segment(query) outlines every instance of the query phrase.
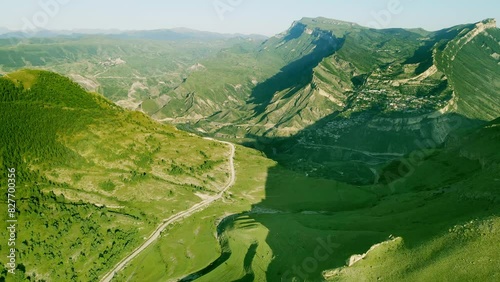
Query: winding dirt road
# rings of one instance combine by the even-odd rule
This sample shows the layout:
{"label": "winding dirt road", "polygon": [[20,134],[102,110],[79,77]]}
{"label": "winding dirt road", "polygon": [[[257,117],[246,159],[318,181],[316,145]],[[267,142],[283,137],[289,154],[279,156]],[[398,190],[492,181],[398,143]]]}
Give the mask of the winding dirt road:
{"label": "winding dirt road", "polygon": [[173,223],[181,220],[191,215],[204,209],[216,201],[222,198],[223,194],[235,183],[235,169],[234,164],[235,148],[234,144],[224,141],[220,141],[210,138],[205,138],[205,139],[222,143],[230,146],[231,150],[229,161],[230,162],[231,174],[229,181],[216,195],[208,198],[194,205],[189,209],[178,213],[169,218],[164,220],[149,237],[142,245],[137,248],[129,255],[121,261],[109,272],[101,279],[101,282],[110,282],[116,273],[124,269],[126,265],[139,255],[143,251],[159,238],[163,230]]}

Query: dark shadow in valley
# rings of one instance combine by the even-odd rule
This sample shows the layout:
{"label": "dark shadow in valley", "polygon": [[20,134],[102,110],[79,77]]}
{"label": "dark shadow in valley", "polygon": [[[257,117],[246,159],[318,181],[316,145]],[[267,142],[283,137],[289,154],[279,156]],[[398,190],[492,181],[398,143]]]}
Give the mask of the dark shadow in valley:
{"label": "dark shadow in valley", "polygon": [[[266,269],[254,269],[264,261],[264,254],[257,252],[258,243],[249,244],[242,266],[246,274],[235,281],[255,281],[256,271],[265,272],[267,281],[323,281],[322,271],[345,266],[351,255],[364,253],[373,245],[395,237],[403,238],[405,248],[416,248],[442,234],[454,226],[475,219],[485,218],[499,211],[499,206],[489,199],[462,200],[463,192],[459,192],[463,179],[475,175],[494,177],[484,173],[484,166],[479,160],[467,159],[451,149],[455,140],[461,140],[461,136],[483,126],[485,122],[469,119],[457,114],[449,114],[424,123],[422,128],[392,135],[383,130],[370,129],[370,123],[381,117],[371,113],[359,113],[349,120],[360,118],[359,122],[352,130],[350,140],[344,140],[343,146],[376,152],[403,152],[401,156],[384,159],[379,174],[389,173],[391,178],[382,180],[377,184],[364,185],[347,181],[327,180],[324,174],[317,177],[305,174],[303,168],[294,168],[288,162],[295,158],[308,158],[317,163],[326,163],[331,159],[339,160],[334,148],[315,148],[299,142],[332,122],[342,123],[347,121],[336,117],[331,120],[326,118],[291,138],[267,139],[249,145],[260,147],[271,157],[278,161],[278,165],[268,168],[265,191],[265,199],[252,207],[251,211],[228,217],[218,227],[219,237],[230,230],[241,232],[260,226],[268,230],[265,242],[272,251],[272,259]],[[435,182],[412,180],[412,173],[401,173],[401,168],[395,160],[402,162],[410,158],[409,152],[438,147],[410,169],[416,169],[427,161],[437,167]],[[227,242],[221,241],[223,252],[220,258],[203,270],[181,281],[191,281],[221,266],[231,255]],[[453,144],[444,148],[441,143],[427,143],[426,138],[432,138],[432,132],[442,127],[451,132],[447,139]],[[315,140],[315,144],[332,145],[336,143],[335,138],[322,137]],[[355,156],[351,154],[345,157],[344,164]],[[413,142],[422,140],[424,148]],[[498,134],[486,138],[500,138]],[[401,179],[404,184],[394,184]],[[360,157],[359,162],[368,162]],[[411,202],[401,201],[411,198]]]}
{"label": "dark shadow in valley", "polygon": [[[419,75],[424,72],[430,67],[434,64],[434,58],[433,51],[437,44],[438,45],[438,49],[442,51],[445,46],[444,42],[448,42],[453,39],[457,37],[461,30],[456,28],[450,28],[437,31],[432,33],[430,37],[423,41],[422,45],[416,50],[412,57],[408,58],[403,64],[419,64],[415,71],[415,75]],[[468,28],[473,28],[474,26],[472,25]]]}
{"label": "dark shadow in valley", "polygon": [[[352,114],[347,118],[335,113],[322,119],[291,137],[286,138],[246,135],[248,141],[243,145],[265,152],[266,156],[275,160],[281,165],[291,170],[307,174],[309,176],[336,180],[341,182],[358,185],[367,185],[376,182],[380,169],[393,160],[398,159],[416,150],[440,147],[450,132],[481,126],[485,122],[478,120],[472,120],[457,114],[448,114],[435,118],[427,117],[423,118],[413,114],[396,113],[385,115],[380,115],[380,108],[375,107],[368,110]],[[409,125],[405,128],[404,123],[413,119],[420,120],[419,126]]]}
{"label": "dark shadow in valley", "polygon": [[254,272],[252,268],[252,264],[256,255],[257,248],[258,246],[258,242],[257,244],[256,242],[251,244],[246,253],[243,263],[243,267],[245,271],[246,274],[241,279],[235,280],[238,282],[250,282],[255,281],[255,276]]}
{"label": "dark shadow in valley", "polygon": [[[266,199],[252,207],[251,218],[268,230],[266,242],[273,252],[273,258],[266,271],[267,281],[323,281],[322,271],[345,266],[351,255],[366,253],[371,246],[395,237],[403,238],[405,247],[410,249],[418,247],[445,233],[454,226],[463,224],[473,219],[487,218],[500,210],[493,198],[463,199],[463,194],[473,192],[469,190],[460,191],[463,181],[474,175],[492,180],[495,176],[485,173],[486,167],[480,160],[461,157],[454,148],[459,140],[485,125],[484,121],[472,120],[456,113],[442,116],[435,125],[426,127],[421,131],[412,131],[404,134],[404,139],[397,135],[391,137],[379,132],[387,140],[379,139],[374,132],[366,132],[366,121],[361,121],[365,128],[365,136],[359,141],[351,142],[351,146],[374,142],[371,149],[387,150],[399,142],[409,142],[402,152],[408,152],[389,165],[386,161],[379,174],[390,175],[390,179],[382,179],[379,184],[366,186],[354,185],[307,176],[299,170],[292,172],[286,166],[289,159],[279,160],[279,165],[269,169],[266,184]],[[315,154],[313,149],[298,145],[295,136],[293,140],[282,139],[278,142],[287,148],[291,156],[305,158],[312,155],[323,162],[328,161],[329,155],[323,150]],[[447,139],[448,145],[425,143],[430,136],[421,132],[436,130],[434,126],[448,128],[450,132]],[[412,178],[415,171],[424,163],[432,163],[431,167],[437,170],[432,182]],[[496,135],[476,134],[493,144],[500,142],[498,128]],[[413,155],[408,153],[427,150],[417,163],[412,163]],[[313,132],[325,124],[321,122],[308,129]],[[423,140],[422,148],[414,144],[415,140]],[[408,197],[412,198],[412,202],[405,202]],[[332,140],[322,139],[323,144]],[[362,148],[370,151],[370,146]]]}

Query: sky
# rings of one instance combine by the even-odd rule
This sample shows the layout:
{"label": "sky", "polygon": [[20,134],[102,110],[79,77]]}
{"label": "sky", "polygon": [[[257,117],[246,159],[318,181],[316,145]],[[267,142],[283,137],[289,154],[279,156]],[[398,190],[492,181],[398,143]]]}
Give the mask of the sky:
{"label": "sky", "polygon": [[15,30],[47,29],[52,30],[93,29],[146,30],[182,27],[224,33],[262,34],[270,36],[285,31],[293,21],[306,17],[323,17],[353,22],[366,26],[381,28],[401,27],[406,28],[420,27],[429,30],[436,30],[459,24],[476,22],[488,18],[497,18],[500,22],[500,1],[495,0],[359,0],[17,0],[4,2],[0,11],[0,27]]}

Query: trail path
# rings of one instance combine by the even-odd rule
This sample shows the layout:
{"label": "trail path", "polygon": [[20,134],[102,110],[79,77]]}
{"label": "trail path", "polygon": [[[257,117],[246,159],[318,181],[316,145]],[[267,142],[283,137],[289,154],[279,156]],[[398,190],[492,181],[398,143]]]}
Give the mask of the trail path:
{"label": "trail path", "polygon": [[101,279],[101,282],[110,282],[116,273],[122,270],[135,258],[155,241],[159,238],[163,230],[164,230],[170,225],[206,208],[214,202],[222,198],[223,194],[235,183],[235,169],[234,164],[235,148],[234,144],[228,142],[215,140],[211,138],[206,138],[204,139],[220,142],[229,146],[231,150],[229,161],[230,163],[231,175],[229,181],[217,194],[206,199],[201,202],[194,205],[187,210],[178,213],[169,218],[165,219],[156,229],[144,243],[137,248],[130,254],[121,261],[109,272]]}

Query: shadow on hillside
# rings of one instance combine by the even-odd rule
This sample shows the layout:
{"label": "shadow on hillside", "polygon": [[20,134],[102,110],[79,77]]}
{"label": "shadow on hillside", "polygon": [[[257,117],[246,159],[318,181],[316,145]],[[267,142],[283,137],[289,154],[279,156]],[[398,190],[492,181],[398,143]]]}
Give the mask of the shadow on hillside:
{"label": "shadow on hillside", "polygon": [[[267,281],[296,281],[322,281],[321,271],[345,266],[351,255],[364,253],[372,246],[393,237],[402,237],[406,248],[416,248],[454,227],[476,219],[486,218],[499,212],[498,205],[486,199],[465,201],[462,192],[445,194],[441,188],[436,187],[434,192],[418,191],[407,193],[418,199],[408,203],[401,203],[406,198],[399,195],[388,196],[376,202],[368,202],[364,208],[340,210],[337,212],[332,202],[332,211],[311,207],[308,211],[294,210],[292,205],[292,214],[254,215],[253,219],[269,230],[265,243],[273,250],[273,258],[266,271]],[[281,189],[272,185],[293,185],[292,180],[276,171],[270,170],[269,189]],[[280,198],[278,194],[254,206],[254,208],[264,209],[282,208],[285,204]],[[442,179],[452,187],[457,179]],[[480,170],[480,164],[476,163],[473,170]],[[386,186],[381,186],[377,189],[390,189]],[[345,201],[354,200],[346,197]]]}
{"label": "shadow on hillside", "polygon": [[[472,159],[462,157],[457,152],[465,153],[463,148],[453,149],[465,134],[471,134],[489,142],[490,148],[482,152],[488,159],[496,150],[494,144],[500,144],[499,128],[495,133],[473,132],[472,128],[477,128],[483,122],[471,120],[459,115],[448,115],[447,121],[459,122],[454,129],[460,132],[454,137],[449,138],[447,147],[437,150],[410,169],[415,171],[401,176],[399,167],[388,166],[385,170],[404,179],[402,183],[397,184],[390,182],[384,184],[365,186],[346,185],[335,181],[324,181],[308,177],[298,173],[293,173],[279,165],[269,170],[266,185],[266,199],[252,207],[253,213],[249,214],[252,219],[269,230],[265,243],[273,250],[273,258],[266,271],[268,281],[322,281],[321,271],[344,266],[351,255],[364,253],[373,245],[394,237],[403,237],[405,248],[416,248],[453,228],[474,219],[486,218],[497,213],[500,209],[494,199],[498,199],[498,192],[490,189],[499,168],[485,166],[477,155]],[[429,181],[422,179],[419,170],[428,171],[427,166],[435,171],[435,175],[427,175]],[[467,196],[475,193],[479,194],[489,190],[495,197],[481,197]],[[476,177],[474,184],[463,184],[472,177]],[[493,158],[498,165],[499,160],[497,153]],[[270,211],[261,215],[255,211]],[[410,161],[413,157],[404,157]]]}
{"label": "shadow on hillside", "polygon": [[312,43],[315,47],[311,53],[285,66],[277,74],[256,86],[252,91],[251,97],[248,103],[257,105],[255,106],[254,111],[256,115],[260,114],[265,111],[266,108],[273,98],[275,93],[287,89],[291,89],[287,96],[290,96],[306,85],[311,81],[313,74],[313,69],[326,57],[330,56],[343,46],[345,39],[341,38],[337,38],[332,41],[320,37]]}
{"label": "shadow on hillside", "polygon": [[[266,270],[261,268],[265,255],[259,252],[259,246],[254,243],[248,246],[242,265],[246,274],[236,281],[254,281],[256,272],[264,272],[268,281],[322,281],[322,271],[344,266],[351,255],[364,253],[373,245],[395,237],[402,237],[406,248],[415,248],[443,233],[454,226],[474,219],[487,217],[499,211],[499,206],[489,199],[464,200],[463,196],[472,189],[485,188],[478,186],[463,188],[460,183],[465,179],[477,174],[484,179],[493,178],[495,173],[482,173],[484,169],[480,161],[464,158],[451,149],[440,148],[413,166],[414,170],[428,166],[437,171],[433,181],[420,181],[418,173],[401,175],[399,167],[387,166],[385,170],[400,176],[404,181],[398,184],[393,183],[396,178],[376,184],[362,186],[308,176],[302,172],[292,171],[286,167],[286,161],[278,159],[279,164],[269,169],[265,187],[266,195],[263,201],[252,206],[250,211],[229,217],[222,221],[217,230],[221,239],[226,232],[236,229],[240,232],[262,225],[268,232],[265,242],[272,251],[272,258]],[[265,147],[272,154],[273,148],[284,146],[290,156],[311,156],[325,162],[323,153],[297,146],[296,137],[276,140],[267,140]],[[485,123],[475,120],[471,120],[459,115],[453,114],[442,117],[439,126],[448,126],[450,130],[461,131],[455,135],[459,136]],[[227,263],[231,256],[227,240],[220,240],[224,254],[203,270],[189,276],[181,281],[192,281]],[[408,132],[406,138],[422,139],[422,132]],[[395,136],[387,138],[385,147],[402,140]],[[451,147],[455,146],[460,137],[452,137],[448,142]],[[320,122],[304,131],[309,131],[324,125]],[[376,141],[375,137],[365,136],[365,140]],[[406,150],[416,150],[410,144]],[[374,148],[381,144],[373,144]],[[352,142],[353,147],[358,143]]]}
{"label": "shadow on hillside", "polygon": [[[500,211],[498,204],[486,199],[463,200],[463,192],[454,191],[455,183],[460,182],[457,176],[463,174],[470,176],[482,170],[478,161],[471,163],[467,170],[457,168],[458,172],[445,177],[434,187],[424,187],[412,186],[410,192],[405,192],[404,197],[398,192],[384,196],[376,196],[372,189],[353,186],[346,186],[337,182],[324,183],[311,180],[308,185],[297,187],[305,182],[305,177],[278,166],[269,169],[266,187],[266,199],[252,207],[252,211],[231,217],[220,232],[235,230],[242,236],[248,236],[244,230],[262,225],[268,232],[265,242],[273,252],[271,262],[263,261],[264,253],[259,253],[259,245],[252,243],[246,247],[244,258],[241,262],[245,275],[233,281],[255,281],[255,273],[265,271],[266,281],[322,281],[322,271],[344,266],[351,255],[365,253],[371,246],[394,237],[403,237],[405,248],[416,248],[442,234],[454,226],[493,215]],[[181,281],[193,281],[218,267],[226,267],[230,257],[225,252],[221,257],[205,269]],[[389,186],[376,186],[379,191],[390,191]],[[239,221],[247,222],[246,226],[240,226]],[[414,200],[408,203],[408,194]],[[441,248],[436,255],[447,250]],[[364,197],[365,201],[359,201],[359,197]],[[453,192],[443,192],[448,188]],[[268,263],[266,270],[261,268]],[[228,248],[227,241],[223,248]],[[441,162],[438,156],[435,161]],[[341,192],[335,192],[338,188]]]}
{"label": "shadow on hillside", "polygon": [[[415,51],[412,57],[405,61],[404,64],[419,64],[415,72],[416,75],[419,75],[424,72],[430,67],[434,64],[433,50],[438,43],[442,41],[448,41],[453,39],[457,37],[461,30],[452,28],[450,29],[445,29],[434,32],[427,40],[423,41],[423,45]],[[441,51],[447,44],[443,44],[440,48]]]}
{"label": "shadow on hillside", "polygon": [[[382,116],[380,108],[374,107],[345,118],[337,112],[324,118],[293,136],[286,138],[278,138],[247,135],[247,139],[256,140],[243,145],[263,151],[268,157],[277,161],[278,165],[268,169],[265,190],[265,199],[252,207],[250,211],[229,217],[218,228],[218,235],[237,229],[244,236],[245,229],[263,226],[268,231],[265,243],[272,251],[272,259],[264,270],[266,256],[255,243],[248,245],[241,265],[245,272],[238,281],[253,281],[258,273],[265,272],[267,281],[322,281],[322,271],[344,266],[351,255],[364,253],[373,245],[394,237],[402,237],[406,248],[416,248],[447,232],[451,228],[474,219],[482,219],[499,212],[500,206],[490,198],[469,196],[482,189],[495,194],[491,189],[498,167],[489,174],[481,161],[463,157],[464,152],[442,145],[446,141],[452,148],[466,131],[483,126],[485,122],[467,118],[458,114],[446,114],[437,118],[421,117],[415,114],[401,113]],[[251,103],[256,105],[255,111],[258,115],[263,112],[276,92],[291,88],[291,94],[312,80],[313,69],[326,55],[335,53],[336,48],[316,49],[313,53],[283,68],[281,72],[256,87],[253,92]],[[435,33],[414,55],[408,62],[421,65],[419,71],[428,68],[429,52],[436,42],[456,35],[457,30],[444,30]],[[197,274],[202,275],[211,269],[222,267],[232,257],[225,251],[218,260]],[[221,241],[222,249],[227,251],[228,243]],[[498,134],[489,141],[499,143]],[[240,227],[239,221],[246,221],[244,229]],[[464,181],[474,177],[474,184]]]}
{"label": "shadow on hillside", "polygon": [[[364,253],[375,244],[394,237],[403,237],[405,248],[416,248],[442,234],[447,233],[449,229],[475,219],[483,219],[499,213],[500,209],[497,203],[500,193],[491,187],[498,172],[499,157],[496,144],[500,144],[500,130],[497,126],[489,129],[474,130],[480,122],[469,120],[462,116],[454,115],[453,119],[462,119],[457,134],[447,140],[447,146],[437,150],[419,163],[414,163],[410,173],[400,176],[404,182],[365,186],[346,185],[335,181],[327,182],[311,179],[296,173],[292,173],[279,165],[269,170],[266,185],[266,199],[252,207],[252,211],[280,211],[274,214],[254,214],[250,217],[270,230],[265,241],[273,251],[273,259],[267,269],[267,281],[322,281],[321,271],[344,266],[351,255]],[[476,144],[475,150],[481,150],[481,155],[475,154],[473,158],[461,156],[473,154],[466,151],[470,148],[469,143]],[[400,167],[389,166],[384,170],[394,175],[401,174]],[[431,167],[435,174],[431,175],[425,174]],[[468,183],[468,179],[474,177],[474,183]],[[478,197],[486,192],[489,197]],[[444,248],[435,252],[447,252]],[[411,156],[403,158],[411,161]],[[366,201],[359,201],[365,197]],[[428,178],[423,180],[422,175]]]}
{"label": "shadow on hillside", "polygon": [[[441,189],[481,170],[479,162],[473,161],[465,169],[456,164],[467,161],[457,159],[446,163],[435,176],[440,182],[434,187],[413,187],[416,200],[410,204],[402,204],[398,194],[391,195],[394,191],[393,181],[399,178],[411,177],[410,171],[429,161],[439,163],[448,161],[439,159],[439,150],[431,151],[430,160],[422,160],[416,163],[410,163],[410,167],[386,166],[392,160],[404,160],[408,157],[391,156],[384,158],[353,152],[353,148],[362,151],[400,153],[406,156],[413,151],[429,153],[429,149],[440,147],[446,136],[442,136],[443,141],[433,137],[437,130],[445,130],[450,144],[461,135],[470,130],[484,125],[483,121],[469,119],[457,114],[446,114],[436,121],[423,119],[421,128],[407,131],[398,130],[393,133],[382,130],[374,130],[373,123],[379,117],[374,111],[357,114],[346,120],[335,115],[328,117],[309,127],[291,138],[271,139],[262,140],[258,145],[279,162],[279,166],[269,169],[266,184],[266,200],[253,206],[253,210],[279,211],[275,214],[250,214],[251,218],[269,230],[266,242],[273,251],[273,259],[266,272],[268,281],[292,281],[292,277],[301,281],[321,281],[323,270],[344,266],[351,255],[364,253],[373,245],[394,236],[404,238],[405,246],[410,247],[418,246],[450,228],[494,207],[493,203],[482,201],[464,203],[455,195],[444,195]],[[311,178],[311,173],[304,175],[303,169],[308,167],[299,167],[294,173],[286,169],[295,167],[287,162],[302,159],[314,164],[339,163],[345,165],[322,170],[315,176],[329,178],[349,184],[343,184],[335,181],[325,182]],[[345,137],[334,142],[327,135],[317,138],[318,130],[334,123],[342,124],[357,119],[341,134]],[[360,164],[372,163],[377,158],[387,168],[374,178],[370,178],[370,165],[361,165],[351,170],[344,170],[342,174],[334,174],[339,170],[349,167],[349,163]],[[388,196],[380,198],[369,198],[374,189],[389,192]],[[363,195],[345,193],[345,186],[351,191],[370,191]],[[312,139],[317,146],[309,146],[299,141]],[[361,206],[358,201],[362,197],[368,198]],[[455,172],[448,175],[439,176],[449,170]],[[430,197],[427,190],[436,190]],[[379,180],[379,185],[359,186],[372,184]],[[403,118],[400,116],[390,116],[386,118]]]}
{"label": "shadow on hillside", "polygon": [[402,125],[415,117],[414,114],[394,114],[381,116],[379,109],[373,108],[363,112],[353,113],[348,119],[335,113],[322,119],[289,138],[256,136],[249,134],[246,137],[248,141],[242,145],[263,151],[266,155],[288,169],[305,173],[309,176],[336,180],[341,182],[358,185],[367,185],[376,182],[379,177],[378,172],[390,162],[414,151],[420,151],[438,147],[444,142],[450,132],[465,130],[483,125],[484,121],[469,119],[458,114],[446,114],[436,119],[432,118],[425,118],[420,121],[420,126],[416,127],[410,123],[404,131]]}

